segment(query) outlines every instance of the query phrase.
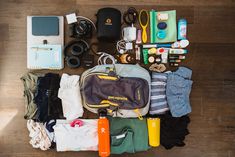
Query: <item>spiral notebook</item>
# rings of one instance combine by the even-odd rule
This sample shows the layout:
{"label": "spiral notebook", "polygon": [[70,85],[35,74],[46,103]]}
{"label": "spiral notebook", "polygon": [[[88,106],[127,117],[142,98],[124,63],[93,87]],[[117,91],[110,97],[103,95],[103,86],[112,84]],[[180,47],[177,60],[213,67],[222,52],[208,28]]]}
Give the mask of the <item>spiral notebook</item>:
{"label": "spiral notebook", "polygon": [[[58,70],[63,68],[64,66],[63,53],[62,51],[64,43],[64,25],[63,16],[27,16],[27,68],[32,69],[54,69]],[[43,44],[43,43],[46,39],[47,43],[48,44]]]}
{"label": "spiral notebook", "polygon": [[33,45],[30,47],[29,48],[27,58],[27,67],[30,69],[62,69],[63,67],[63,61],[62,50],[62,46],[60,45],[51,45],[45,44],[47,45]]}

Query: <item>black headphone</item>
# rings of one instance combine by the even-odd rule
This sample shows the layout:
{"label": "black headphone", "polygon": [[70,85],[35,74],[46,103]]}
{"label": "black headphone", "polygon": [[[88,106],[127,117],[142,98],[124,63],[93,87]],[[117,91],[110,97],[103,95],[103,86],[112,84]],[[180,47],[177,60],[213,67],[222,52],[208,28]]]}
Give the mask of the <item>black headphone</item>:
{"label": "black headphone", "polygon": [[89,46],[87,42],[83,40],[73,40],[71,41],[65,46],[64,51],[65,59],[67,63],[67,65],[71,68],[76,68],[80,66],[81,64],[80,57],[89,50]]}

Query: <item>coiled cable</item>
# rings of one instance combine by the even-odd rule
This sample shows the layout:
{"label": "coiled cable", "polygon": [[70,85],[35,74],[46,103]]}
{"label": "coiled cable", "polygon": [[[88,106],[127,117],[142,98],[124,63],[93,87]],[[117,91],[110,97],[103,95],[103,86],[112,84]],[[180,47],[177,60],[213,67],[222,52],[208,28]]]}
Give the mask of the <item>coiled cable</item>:
{"label": "coiled cable", "polygon": [[136,23],[136,22],[138,18],[138,14],[137,10],[133,7],[131,7],[125,12],[124,12],[123,16],[123,20],[127,25],[131,25],[135,23]]}

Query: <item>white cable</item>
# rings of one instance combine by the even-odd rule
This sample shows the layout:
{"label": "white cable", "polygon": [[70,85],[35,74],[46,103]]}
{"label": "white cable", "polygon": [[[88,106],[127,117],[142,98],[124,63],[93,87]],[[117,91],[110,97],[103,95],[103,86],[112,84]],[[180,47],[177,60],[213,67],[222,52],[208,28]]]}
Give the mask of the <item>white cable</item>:
{"label": "white cable", "polygon": [[77,18],[81,18],[87,20],[92,23],[93,26],[96,31],[96,26],[92,20],[86,17],[82,16],[76,16]]}
{"label": "white cable", "polygon": [[124,40],[119,40],[116,45],[116,47],[117,51],[121,54],[125,53],[127,51],[126,48],[126,41]]}
{"label": "white cable", "polygon": [[98,65],[100,65],[105,64],[103,65],[108,64],[107,61],[108,59],[112,61],[111,65],[112,64],[115,64],[116,63],[116,59],[111,55],[105,52],[97,52],[96,54],[100,55],[100,57],[98,59]]}
{"label": "white cable", "polygon": [[116,47],[117,51],[121,54],[128,52],[128,51],[133,49],[133,46],[131,42],[123,40],[119,40],[116,45]]}

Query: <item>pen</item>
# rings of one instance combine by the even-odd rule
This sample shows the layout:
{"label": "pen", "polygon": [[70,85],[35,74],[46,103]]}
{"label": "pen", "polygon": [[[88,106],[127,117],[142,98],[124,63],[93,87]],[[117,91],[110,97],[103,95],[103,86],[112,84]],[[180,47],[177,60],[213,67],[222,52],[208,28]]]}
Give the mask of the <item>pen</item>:
{"label": "pen", "polygon": [[48,51],[52,50],[52,48],[48,48],[38,47],[32,47],[30,48],[36,51],[43,50]]}

